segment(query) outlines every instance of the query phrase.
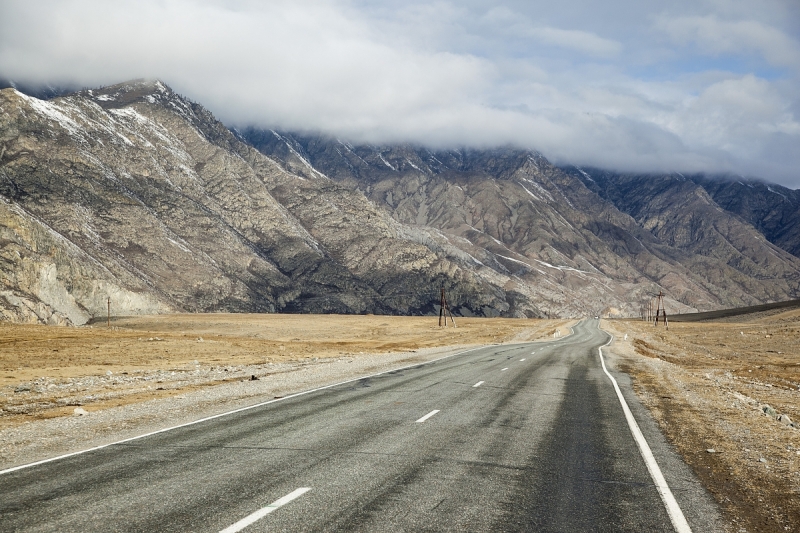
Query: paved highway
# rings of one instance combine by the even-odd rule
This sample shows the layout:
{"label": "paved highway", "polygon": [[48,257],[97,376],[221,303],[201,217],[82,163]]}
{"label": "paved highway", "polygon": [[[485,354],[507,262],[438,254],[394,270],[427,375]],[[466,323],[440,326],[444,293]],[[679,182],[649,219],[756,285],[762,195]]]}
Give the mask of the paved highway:
{"label": "paved highway", "polygon": [[[0,474],[0,530],[71,532],[110,531],[236,532],[279,531],[676,531],[636,443],[611,381],[602,370],[597,348],[609,339],[593,319],[576,325],[573,335],[552,342],[486,346],[440,360],[331,387],[101,449]],[[630,392],[624,375],[615,374],[682,512],[695,532],[717,529],[718,511],[684,464],[666,446],[656,428]]]}

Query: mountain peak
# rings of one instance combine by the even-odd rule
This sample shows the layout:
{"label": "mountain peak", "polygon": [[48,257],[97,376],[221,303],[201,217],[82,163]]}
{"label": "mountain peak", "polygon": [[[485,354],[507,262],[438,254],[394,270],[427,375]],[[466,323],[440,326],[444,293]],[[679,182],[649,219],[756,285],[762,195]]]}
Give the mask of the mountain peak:
{"label": "mountain peak", "polygon": [[165,83],[157,79],[138,79],[96,89],[89,89],[79,92],[82,96],[90,98],[106,109],[123,107],[138,102],[156,103],[158,101],[167,101],[175,99],[178,95]]}

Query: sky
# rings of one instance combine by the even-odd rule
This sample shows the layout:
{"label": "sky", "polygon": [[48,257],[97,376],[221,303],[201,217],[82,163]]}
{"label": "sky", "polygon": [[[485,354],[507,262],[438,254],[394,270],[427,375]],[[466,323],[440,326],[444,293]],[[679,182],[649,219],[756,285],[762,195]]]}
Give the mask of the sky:
{"label": "sky", "polygon": [[94,87],[139,78],[156,78],[209,109],[228,126],[253,126],[330,134],[357,143],[413,142],[437,148],[512,145],[538,150],[553,162],[636,172],[721,172],[765,179],[800,189],[800,3],[796,0],[612,0],[508,1],[353,1],[143,0],[134,1],[44,0],[0,0],[0,76],[21,83]]}

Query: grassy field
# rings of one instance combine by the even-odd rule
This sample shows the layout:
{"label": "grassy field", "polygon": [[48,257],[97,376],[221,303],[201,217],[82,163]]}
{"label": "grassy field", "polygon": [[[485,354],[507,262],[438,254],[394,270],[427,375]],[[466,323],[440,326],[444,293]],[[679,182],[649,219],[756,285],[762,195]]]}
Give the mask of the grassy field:
{"label": "grassy field", "polygon": [[800,309],[779,312],[758,310],[752,314],[725,317],[725,322],[671,322],[669,329],[638,321],[604,321],[603,326],[617,336],[612,349],[621,357],[620,364],[634,379],[634,388],[661,425],[662,430],[725,509],[736,531],[800,531],[800,430],[764,413],[763,406],[768,405],[778,414],[788,415],[791,421],[800,422]]}
{"label": "grassy field", "polygon": [[313,315],[183,314],[120,318],[112,320],[110,329],[103,323],[86,328],[0,324],[0,428],[13,426],[31,420],[71,415],[76,407],[95,410],[179,394],[189,390],[274,371],[275,365],[314,364],[333,358],[354,358],[383,353],[413,352],[430,348],[534,340],[552,336],[556,328],[566,335],[571,320],[548,320],[458,318],[455,327],[439,328],[437,317]]}

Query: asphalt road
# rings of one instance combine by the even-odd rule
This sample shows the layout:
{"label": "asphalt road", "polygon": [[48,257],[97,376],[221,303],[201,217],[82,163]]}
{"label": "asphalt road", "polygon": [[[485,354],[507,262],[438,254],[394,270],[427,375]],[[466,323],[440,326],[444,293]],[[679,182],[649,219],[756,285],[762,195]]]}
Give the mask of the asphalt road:
{"label": "asphalt road", "polygon": [[[574,334],[555,342],[489,346],[428,363],[333,387],[163,433],[0,475],[0,531],[80,532],[103,531],[249,531],[610,531],[662,532],[675,531],[633,438],[614,389],[600,367],[597,347],[609,339],[592,319],[575,326]],[[695,532],[717,529],[717,509],[686,467],[664,443],[654,424],[631,394],[624,375],[618,374],[620,384],[687,519]]]}

